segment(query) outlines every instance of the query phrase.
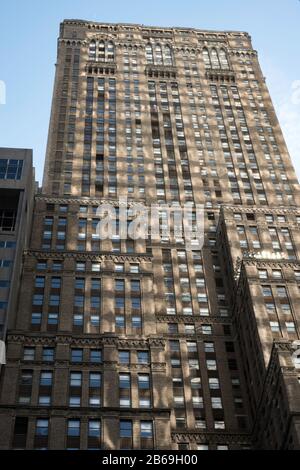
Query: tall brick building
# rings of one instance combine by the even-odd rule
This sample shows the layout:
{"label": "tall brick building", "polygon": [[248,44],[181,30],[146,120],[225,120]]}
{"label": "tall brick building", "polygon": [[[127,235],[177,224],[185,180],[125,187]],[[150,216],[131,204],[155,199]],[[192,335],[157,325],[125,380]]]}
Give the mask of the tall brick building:
{"label": "tall brick building", "polygon": [[[47,154],[42,193],[36,196],[30,247],[25,254],[17,315],[11,317],[7,337],[7,363],[1,377],[0,448],[104,449],[300,449],[300,398],[298,345],[300,300],[300,189],[249,34],[241,32],[218,32],[181,28],[163,28],[124,24],[106,24],[67,19],[61,24]],[[132,217],[132,202],[167,204],[203,204],[205,209],[205,238],[202,250],[188,250],[181,239],[99,239],[97,208],[103,201],[117,207],[119,196],[128,196],[128,220]],[[167,222],[162,210],[162,227]]]}

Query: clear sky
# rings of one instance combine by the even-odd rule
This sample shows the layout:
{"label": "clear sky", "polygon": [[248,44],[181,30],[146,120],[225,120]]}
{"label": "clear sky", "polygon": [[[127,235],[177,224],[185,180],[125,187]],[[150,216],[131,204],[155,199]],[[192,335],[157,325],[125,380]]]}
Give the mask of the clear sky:
{"label": "clear sky", "polygon": [[146,25],[194,27],[201,29],[236,30],[247,31],[251,34],[254,46],[258,51],[260,60],[289,148],[293,160],[300,178],[300,65],[299,56],[300,34],[300,0],[122,0],[2,0],[0,7],[0,102],[1,104],[1,80],[6,86],[6,103],[0,105],[0,146],[33,148],[37,177],[41,183],[47,137],[56,58],[56,41],[59,29],[59,23],[66,18],[73,18],[108,22],[141,23]]}

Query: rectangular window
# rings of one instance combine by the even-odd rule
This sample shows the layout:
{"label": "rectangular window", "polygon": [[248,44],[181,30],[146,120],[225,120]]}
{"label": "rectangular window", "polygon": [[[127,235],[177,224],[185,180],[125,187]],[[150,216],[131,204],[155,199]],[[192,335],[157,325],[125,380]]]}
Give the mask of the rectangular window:
{"label": "rectangular window", "polygon": [[128,351],[119,351],[119,363],[122,364],[129,364],[130,362],[130,352]]}
{"label": "rectangular window", "polygon": [[79,437],[80,435],[80,420],[76,420],[70,419],[68,422],[67,435],[70,437]]}
{"label": "rectangular window", "polygon": [[38,419],[36,422],[36,428],[35,435],[38,436],[44,436],[42,437],[48,436],[48,432],[49,420],[47,419]]}
{"label": "rectangular window", "polygon": [[120,449],[124,450],[125,449],[132,449],[132,421],[126,420],[120,420]]}
{"label": "rectangular window", "polygon": [[24,361],[34,361],[35,357],[35,348],[33,347],[24,347],[23,358]]}
{"label": "rectangular window", "polygon": [[138,351],[137,354],[137,359],[139,364],[148,364],[149,362],[149,355],[148,351]]}
{"label": "rectangular window", "polygon": [[48,386],[48,387],[52,385],[52,375],[53,375],[51,371],[42,371],[40,377],[40,386]]}
{"label": "rectangular window", "polygon": [[150,388],[150,378],[148,374],[139,374],[138,377],[138,386],[140,390],[149,390]]}
{"label": "rectangular window", "polygon": [[82,362],[83,358],[83,349],[72,349],[71,352],[71,361],[74,362]]}
{"label": "rectangular window", "polygon": [[17,159],[0,159],[0,179],[13,180],[19,180],[21,179],[23,164],[23,160]]}
{"label": "rectangular window", "polygon": [[102,361],[102,351],[97,349],[91,349],[90,352],[90,362],[95,363],[101,363]]}

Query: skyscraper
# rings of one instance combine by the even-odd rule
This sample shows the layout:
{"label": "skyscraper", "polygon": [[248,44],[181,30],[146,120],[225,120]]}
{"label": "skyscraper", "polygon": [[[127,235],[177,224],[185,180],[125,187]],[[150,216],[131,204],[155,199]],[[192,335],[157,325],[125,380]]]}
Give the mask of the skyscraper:
{"label": "skyscraper", "polygon": [[[99,449],[300,449],[299,323],[300,256],[300,189],[255,51],[248,33],[208,31],[184,28],[163,28],[124,24],[107,24],[67,19],[61,25],[49,135],[42,193],[36,196],[30,248],[25,252],[18,310],[7,334],[7,362],[1,378],[0,448]],[[127,227],[132,221],[137,201],[147,207],[158,204],[162,231],[168,224],[168,206],[204,207],[204,244],[201,248],[187,246],[185,238],[176,235],[133,239],[120,237],[119,231],[103,241],[99,234],[99,207],[107,204],[116,210],[116,228],[125,205]]]}
{"label": "skyscraper", "polygon": [[8,323],[8,320],[14,317],[17,304],[19,279],[21,272],[22,258],[23,250],[28,247],[32,221],[33,202],[35,190],[34,171],[32,164],[32,151],[28,149],[4,148],[0,148],[0,341],[5,337]]}

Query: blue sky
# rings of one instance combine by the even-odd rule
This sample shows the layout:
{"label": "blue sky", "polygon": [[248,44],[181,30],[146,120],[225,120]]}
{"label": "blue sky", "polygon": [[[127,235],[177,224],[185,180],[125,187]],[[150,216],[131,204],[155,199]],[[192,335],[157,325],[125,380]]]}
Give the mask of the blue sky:
{"label": "blue sky", "polygon": [[240,30],[250,32],[254,46],[258,50],[261,64],[295,165],[300,178],[300,66],[299,55],[300,33],[300,0],[148,0],[29,0],[23,1],[11,0],[2,2],[0,20],[0,80],[6,84],[6,104],[0,104],[0,146],[22,147],[33,148],[37,177],[41,183],[47,137],[56,57],[56,41],[58,34],[60,21],[66,18],[76,18],[107,22],[130,22],[150,25],[195,27],[201,29]]}

